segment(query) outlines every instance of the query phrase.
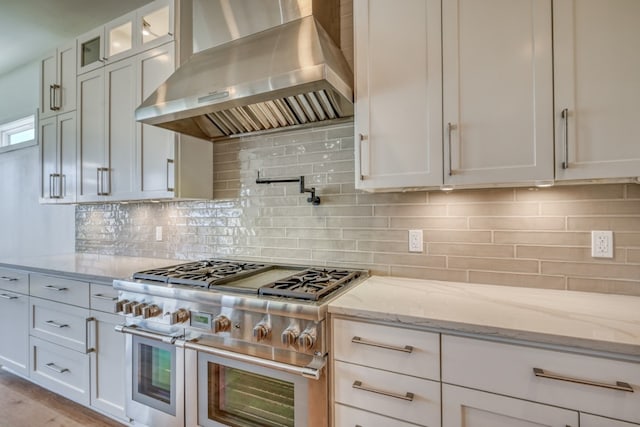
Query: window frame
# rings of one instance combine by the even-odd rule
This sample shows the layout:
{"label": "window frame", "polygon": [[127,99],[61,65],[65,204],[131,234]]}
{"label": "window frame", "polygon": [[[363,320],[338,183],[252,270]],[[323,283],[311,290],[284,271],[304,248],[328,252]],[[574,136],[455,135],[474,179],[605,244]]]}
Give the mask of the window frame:
{"label": "window frame", "polygon": [[[0,153],[21,149],[38,145],[38,116],[37,111],[34,113],[3,121],[0,125]],[[13,144],[5,145],[5,143],[12,135],[31,129],[30,123],[33,123],[33,139]]]}

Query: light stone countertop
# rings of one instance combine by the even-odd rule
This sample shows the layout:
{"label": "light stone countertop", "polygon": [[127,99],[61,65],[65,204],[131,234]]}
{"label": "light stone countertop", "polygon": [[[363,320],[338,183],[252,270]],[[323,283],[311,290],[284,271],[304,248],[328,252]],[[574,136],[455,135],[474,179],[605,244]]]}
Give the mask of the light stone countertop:
{"label": "light stone countertop", "polygon": [[635,357],[640,355],[640,297],[582,292],[526,288],[373,276],[330,303],[329,313],[350,316],[368,320],[390,322],[435,330],[445,333],[472,334],[578,348],[596,351],[612,352]]}
{"label": "light stone countertop", "polygon": [[84,280],[110,283],[113,279],[130,277],[135,272],[147,269],[173,265],[186,262],[169,259],[135,257],[74,253],[46,256],[22,257],[0,259],[0,267],[26,270],[39,273],[63,276]]}

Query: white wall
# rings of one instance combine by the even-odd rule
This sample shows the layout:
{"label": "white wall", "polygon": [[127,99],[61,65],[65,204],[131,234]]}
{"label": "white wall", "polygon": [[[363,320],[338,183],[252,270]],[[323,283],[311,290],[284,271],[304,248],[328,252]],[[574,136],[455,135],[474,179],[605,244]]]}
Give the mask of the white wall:
{"label": "white wall", "polygon": [[[0,258],[73,252],[75,248],[75,206],[48,206],[38,204],[39,172],[39,146],[30,147],[0,154]],[[0,123],[33,113],[38,106],[39,78],[38,63],[32,63],[0,77]]]}

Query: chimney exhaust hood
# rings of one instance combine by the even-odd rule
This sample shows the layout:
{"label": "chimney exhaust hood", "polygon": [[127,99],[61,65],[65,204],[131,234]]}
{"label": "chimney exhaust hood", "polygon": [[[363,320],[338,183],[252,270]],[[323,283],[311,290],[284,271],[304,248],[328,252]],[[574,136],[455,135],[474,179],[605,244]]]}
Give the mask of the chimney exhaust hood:
{"label": "chimney exhaust hood", "polygon": [[[244,0],[200,0],[210,11],[212,3],[217,12],[212,20],[224,19],[232,39],[226,42],[196,53],[181,66],[136,109],[136,120],[212,141],[259,132],[332,123],[353,115],[353,74],[339,47],[334,40],[339,40],[339,0]],[[198,17],[194,7],[194,25],[197,19],[208,23],[210,16]],[[255,32],[255,28],[270,26],[269,20],[279,21],[277,25]],[[197,45],[198,28],[194,28],[194,45]],[[255,6],[271,8],[266,13]],[[332,35],[319,22],[323,22]]]}

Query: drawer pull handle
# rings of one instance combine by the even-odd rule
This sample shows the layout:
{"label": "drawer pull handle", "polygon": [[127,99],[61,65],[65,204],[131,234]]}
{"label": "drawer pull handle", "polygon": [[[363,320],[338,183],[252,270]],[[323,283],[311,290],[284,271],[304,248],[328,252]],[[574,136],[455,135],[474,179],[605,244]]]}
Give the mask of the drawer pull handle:
{"label": "drawer pull handle", "polygon": [[113,301],[117,300],[117,297],[114,297],[106,296],[102,294],[95,294],[91,297],[98,299]]}
{"label": "drawer pull handle", "polygon": [[352,343],[370,346],[387,349],[402,352],[408,353],[412,353],[414,347],[407,345],[403,347],[388,345],[386,344],[373,342],[371,341],[365,340],[358,336],[354,336],[351,341]]}
{"label": "drawer pull handle", "polygon": [[58,367],[55,363],[51,362],[52,363],[47,363],[45,366],[51,370],[57,373],[61,374],[67,372],[69,372],[69,369],[66,368],[62,368]]}
{"label": "drawer pull handle", "polygon": [[361,381],[354,381],[352,388],[361,390],[390,397],[399,399],[407,401],[413,401],[414,397],[414,393],[408,392],[404,395],[399,394],[378,389],[371,388],[363,386]]}
{"label": "drawer pull handle", "polygon": [[47,285],[43,287],[46,289],[57,291],[65,291],[69,289],[65,287],[58,287],[50,285]]}
{"label": "drawer pull handle", "polygon": [[45,323],[53,327],[58,328],[62,328],[69,327],[69,325],[56,322],[52,320],[47,320],[49,321],[45,321]]}
{"label": "drawer pull handle", "polygon": [[0,280],[7,281],[16,281],[19,279],[17,278],[4,276],[0,276]]}
{"label": "drawer pull handle", "polygon": [[14,295],[4,294],[0,294],[0,298],[5,299],[11,300],[16,299],[20,298],[19,297]]}
{"label": "drawer pull handle", "polygon": [[616,384],[610,384],[574,378],[553,374],[546,372],[542,369],[538,368],[533,368],[533,371],[536,377],[546,378],[551,379],[587,385],[633,393],[634,389],[626,382],[617,381]]}

